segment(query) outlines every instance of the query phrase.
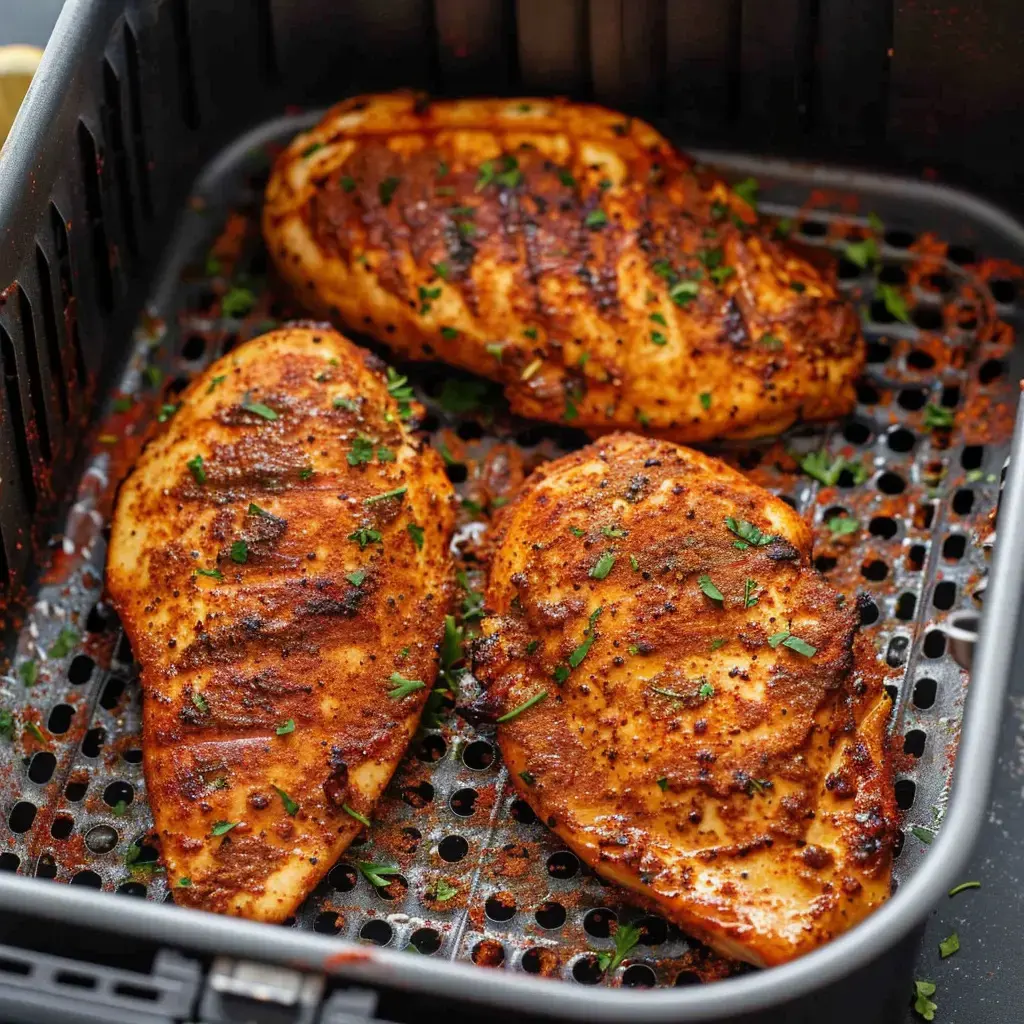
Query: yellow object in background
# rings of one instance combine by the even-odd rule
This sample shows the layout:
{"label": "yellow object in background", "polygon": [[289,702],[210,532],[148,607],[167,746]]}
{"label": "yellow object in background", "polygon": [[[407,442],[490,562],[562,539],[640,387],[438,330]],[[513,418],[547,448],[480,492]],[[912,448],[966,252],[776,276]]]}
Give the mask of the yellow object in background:
{"label": "yellow object in background", "polygon": [[11,45],[0,47],[0,143],[6,139],[38,65],[43,54],[42,50],[37,47],[26,45]]}

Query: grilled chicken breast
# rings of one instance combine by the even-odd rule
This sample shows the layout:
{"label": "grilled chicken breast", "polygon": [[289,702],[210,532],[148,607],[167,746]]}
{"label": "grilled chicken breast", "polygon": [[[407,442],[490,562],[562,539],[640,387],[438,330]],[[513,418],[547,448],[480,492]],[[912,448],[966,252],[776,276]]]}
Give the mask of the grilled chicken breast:
{"label": "grilled chicken breast", "polygon": [[465,100],[429,103],[408,94],[357,97],[333,108],[314,129],[298,136],[278,160],[267,188],[263,227],[270,253],[284,278],[310,309],[373,337],[404,358],[440,360],[501,382],[516,414],[572,424],[594,433],[636,428],[676,441],[758,436],[779,431],[799,419],[822,420],[847,412],[855,403],[853,385],[865,358],[856,312],[838,294],[832,278],[771,237],[746,200],[676,150],[648,125],[601,108],[556,100]]}
{"label": "grilled chicken breast", "polygon": [[719,461],[666,442],[620,433],[540,468],[501,516],[474,670],[487,689],[476,712],[497,716],[499,745],[514,784],[541,818],[596,872],[634,891],[665,916],[725,955],[763,966],[784,962],[836,936],[883,902],[889,894],[895,809],[885,730],[890,706],[868,645],[855,642],[856,614],[810,565],[811,531],[795,511]]}
{"label": "grilled chicken breast", "polygon": [[171,891],[180,903],[267,921],[280,921],[292,913],[366,823],[416,727],[436,672],[435,646],[450,597],[449,541],[453,530],[452,492],[438,455],[412,438],[401,422],[410,405],[394,382],[390,390],[377,360],[328,328],[296,327],[257,337],[211,365],[182,395],[180,408],[163,433],[148,445],[119,493],[109,550],[107,586],[143,670],[145,779]]}

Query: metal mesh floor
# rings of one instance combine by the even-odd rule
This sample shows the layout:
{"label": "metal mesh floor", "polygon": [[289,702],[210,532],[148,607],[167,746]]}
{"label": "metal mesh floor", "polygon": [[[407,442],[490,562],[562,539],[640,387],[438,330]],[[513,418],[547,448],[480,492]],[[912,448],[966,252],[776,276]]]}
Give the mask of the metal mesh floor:
{"label": "metal mesh floor", "polygon": [[[821,431],[798,431],[782,439],[719,449],[719,453],[809,516],[816,530],[816,565],[859,605],[862,624],[889,670],[898,802],[907,817],[896,866],[896,883],[915,869],[941,822],[968,676],[952,658],[942,625],[953,613],[979,608],[1016,398],[1010,364],[1016,291],[1012,270],[909,232],[891,231],[879,236],[877,275],[843,259],[840,280],[863,309],[870,358],[854,415]],[[148,423],[209,360],[296,312],[275,295],[258,231],[259,200],[268,164],[268,147],[235,148],[202,181],[179,227],[119,392],[113,396],[63,535],[53,543],[53,562],[26,621],[10,674],[0,680],[0,697],[14,718],[0,721],[0,868],[157,901],[171,898],[147,837],[152,826],[142,770],[140,699],[129,648],[101,597],[106,518],[117,482],[129,466]],[[679,985],[712,980],[743,969],[716,957],[594,876],[541,825],[509,785],[488,727],[473,728],[447,710],[440,727],[421,730],[376,812],[374,824],[287,926],[590,984]],[[488,508],[480,508],[481,474],[495,457],[522,459],[526,469],[586,440],[575,431],[515,421],[474,384],[462,389],[484,407],[454,416],[450,381],[471,379],[440,367],[407,368],[430,412],[426,425],[465,501],[457,543],[467,585],[478,587]],[[761,209],[792,220],[793,239],[842,251],[846,234],[872,230],[866,217],[772,204],[769,190]],[[612,950],[613,922],[643,921],[641,941],[615,972],[604,972],[597,953]],[[793,456],[822,448],[849,461],[832,487],[801,473]],[[359,860],[397,865],[402,873],[387,888],[375,888],[358,869]],[[880,284],[906,297],[908,324],[894,316]],[[858,520],[856,531],[836,534],[827,524],[840,516]]]}

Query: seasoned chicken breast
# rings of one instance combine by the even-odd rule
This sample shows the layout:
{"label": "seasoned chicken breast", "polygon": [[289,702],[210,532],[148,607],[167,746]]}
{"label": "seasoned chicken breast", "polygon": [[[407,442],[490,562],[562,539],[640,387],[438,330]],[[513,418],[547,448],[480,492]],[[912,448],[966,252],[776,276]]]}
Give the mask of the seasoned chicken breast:
{"label": "seasoned chicken breast", "polygon": [[452,492],[439,457],[411,436],[402,422],[411,409],[399,377],[387,383],[377,360],[328,328],[296,326],[256,338],[217,361],[190,385],[166,430],[149,444],[120,490],[109,547],[107,586],[143,671],[145,777],[170,889],[180,903],[267,921],[280,921],[293,912],[373,814],[374,804],[402,757],[436,675],[436,648],[450,596],[449,542],[453,529]]}
{"label": "seasoned chicken breast", "polygon": [[515,786],[537,815],[598,873],[642,895],[647,903],[722,954],[762,966],[782,963],[825,942],[863,918],[887,898],[896,821],[886,730],[890,705],[869,646],[855,642],[856,614],[810,565],[811,532],[798,513],[721,462],[670,443],[620,433],[546,465],[532,475],[517,498],[503,511],[486,594],[489,611],[476,652],[475,671],[488,690],[475,711],[497,717],[499,745]]}
{"label": "seasoned chicken breast", "polygon": [[678,441],[759,436],[779,431],[799,419],[821,420],[847,412],[854,404],[853,383],[865,360],[857,315],[831,279],[770,235],[745,199],[680,153],[648,125],[601,108],[558,100],[465,100],[429,103],[408,93],[354,98],[334,107],[314,129],[298,136],[279,158],[267,188],[263,232],[280,273],[310,309],[373,337],[404,358],[440,360],[501,382],[516,414],[572,424],[596,434],[622,428],[641,430]]}

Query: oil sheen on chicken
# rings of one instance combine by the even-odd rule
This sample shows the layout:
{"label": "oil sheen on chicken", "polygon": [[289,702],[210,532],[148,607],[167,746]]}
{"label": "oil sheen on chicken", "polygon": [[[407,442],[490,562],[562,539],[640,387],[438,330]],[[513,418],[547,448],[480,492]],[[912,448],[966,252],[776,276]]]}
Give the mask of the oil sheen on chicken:
{"label": "oil sheen on chicken", "polygon": [[771,434],[799,420],[828,420],[854,406],[854,382],[864,362],[864,345],[855,311],[838,293],[831,268],[818,269],[759,223],[748,189],[738,193],[675,149],[646,123],[601,108],[556,100],[464,100],[430,103],[406,93],[355,98],[333,108],[315,128],[298,136],[278,159],[266,192],[263,232],[280,273],[308,308],[377,339],[405,358],[445,361],[501,383],[515,413],[538,419],[570,423],[594,434],[630,428],[678,441]]}
{"label": "oil sheen on chicken", "polygon": [[499,719],[498,743],[515,786],[538,815],[595,871],[641,895],[642,901],[725,955],[763,966],[782,963],[827,941],[866,916],[889,896],[895,809],[885,730],[890,708],[869,642],[856,637],[857,615],[809,563],[812,532],[796,512],[719,461],[667,442],[620,433],[540,468],[501,515],[474,670],[487,689],[476,711]]}
{"label": "oil sheen on chicken", "polygon": [[180,396],[181,406],[164,431],[149,444],[121,489],[112,528],[106,583],[143,671],[145,778],[169,886],[177,902],[266,921],[280,921],[292,913],[369,819],[416,726],[436,673],[435,650],[450,597],[452,496],[439,456],[411,437],[402,420],[412,409],[396,380],[389,387],[378,360],[328,328],[282,329],[250,341],[214,363]]}

